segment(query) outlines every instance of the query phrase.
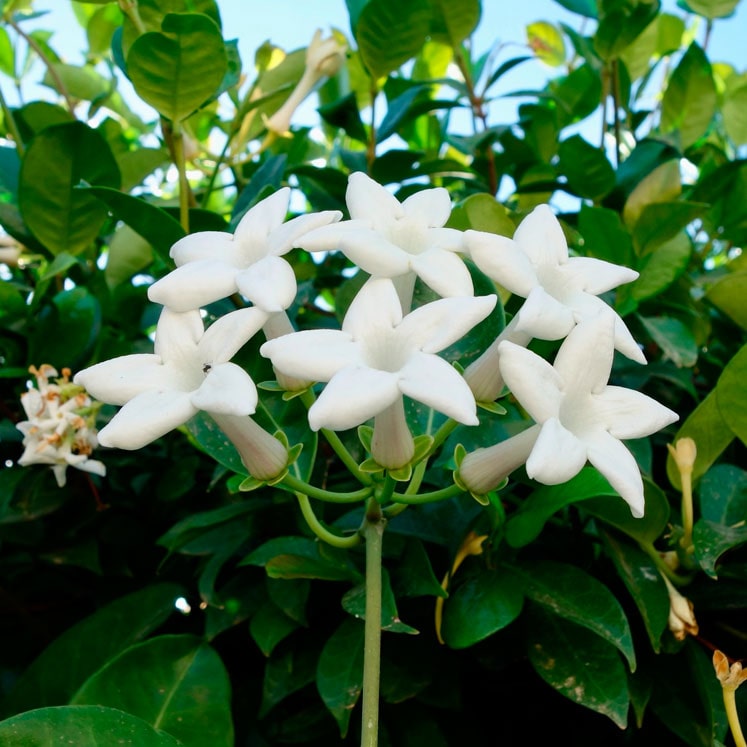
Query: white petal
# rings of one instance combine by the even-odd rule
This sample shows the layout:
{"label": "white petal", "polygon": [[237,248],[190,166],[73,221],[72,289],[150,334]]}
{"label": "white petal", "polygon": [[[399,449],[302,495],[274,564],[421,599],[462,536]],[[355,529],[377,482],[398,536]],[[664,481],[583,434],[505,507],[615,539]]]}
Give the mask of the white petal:
{"label": "white petal", "polygon": [[538,283],[537,275],[529,258],[512,239],[480,231],[467,230],[464,239],[466,249],[481,271],[511,292],[525,298]]}
{"label": "white petal", "polygon": [[646,365],[647,361],[640,347],[620,316],[615,311],[615,348],[628,358],[637,362],[642,365]]}
{"label": "white petal", "polygon": [[191,262],[208,260],[232,264],[236,261],[237,247],[231,233],[215,231],[204,231],[186,236],[176,242],[170,249],[170,255],[179,267]]}
{"label": "white petal", "polygon": [[144,392],[128,402],[114,417],[107,426],[97,434],[100,445],[131,450],[138,449],[167,433],[185,422],[196,413],[197,409],[190,403],[190,393],[168,390]]}
{"label": "white petal", "polygon": [[348,220],[339,223],[335,223],[310,230],[302,235],[292,246],[311,252],[320,251],[333,251],[338,249],[341,238],[349,233],[361,230],[373,231],[371,220]]}
{"label": "white petal", "polygon": [[350,335],[354,340],[368,342],[374,347],[377,343],[375,339],[384,334],[388,340],[394,327],[402,321],[402,311],[398,295],[392,281],[386,278],[370,278],[361,288],[351,303],[345,315],[342,326],[342,331]]}
{"label": "white petal", "polygon": [[197,346],[204,332],[204,326],[200,312],[196,310],[191,310],[179,314],[165,307],[160,314],[155,334],[154,352],[161,357],[164,363],[174,360],[181,364],[185,359],[196,359]]}
{"label": "white petal", "polygon": [[303,239],[304,235],[315,229],[340,221],[343,214],[339,211],[322,211],[298,216],[288,221],[274,230],[268,238],[269,254],[275,256],[283,255],[294,247],[303,246]]}
{"label": "white petal", "polygon": [[295,275],[289,263],[280,257],[272,256],[267,256],[243,270],[236,275],[236,283],[239,291],[255,305],[268,313],[282,311],[291,306],[296,295],[297,289]]}
{"label": "white petal", "polygon": [[443,188],[433,188],[417,192],[406,198],[402,205],[407,220],[412,220],[426,227],[442,227],[449,218],[451,211],[451,201],[448,191]]}
{"label": "white petal", "polygon": [[362,172],[356,172],[350,175],[346,195],[346,200],[350,215],[352,219],[368,219],[379,225],[390,222],[404,215],[404,209],[397,199],[382,186]]}
{"label": "white petal", "polygon": [[282,224],[286,216],[290,197],[290,189],[286,187],[280,189],[271,195],[256,204],[245,213],[236,228],[235,235],[235,241],[244,244],[256,245],[262,242],[269,236],[271,232]]}
{"label": "white petal", "polygon": [[536,286],[529,293],[526,300],[517,313],[517,322],[516,329],[539,339],[551,340],[563,338],[572,330],[576,322],[573,311],[546,292],[542,286]]}
{"label": "white petal", "polygon": [[106,403],[116,405],[123,405],[130,400],[146,391],[156,389],[171,388],[170,373],[164,366],[159,356],[152,354],[133,354],[112,359],[102,362],[78,372],[74,378],[74,382],[84,387],[92,397]]}
{"label": "white petal", "polygon": [[570,333],[561,346],[554,362],[554,366],[564,383],[564,390],[569,394],[573,392],[586,393],[600,393],[607,384],[611,370],[614,352],[614,318],[609,308],[605,313],[581,321]]}
{"label": "white petal", "polygon": [[581,288],[590,294],[599,295],[625,283],[631,282],[639,276],[638,272],[629,268],[594,258],[584,257],[571,257],[564,267],[565,271],[579,278]]}
{"label": "white petal", "polygon": [[555,369],[541,357],[522,347],[508,341],[503,341],[498,345],[499,363],[502,376],[516,398],[538,424],[544,423],[547,419],[558,416],[562,397],[561,393],[562,381]]}
{"label": "white petal", "polygon": [[392,277],[406,273],[410,268],[411,255],[385,238],[383,235],[372,229],[357,229],[340,233],[336,248],[362,269],[373,276]]}
{"label": "white petal", "polygon": [[432,249],[441,249],[453,252],[461,252],[465,251],[464,244],[464,235],[462,231],[450,228],[432,228],[427,230],[426,235],[426,246]]}
{"label": "white petal", "polygon": [[427,353],[436,353],[460,339],[472,328],[487,317],[495,307],[497,296],[491,296],[450,298],[436,300],[417,308],[405,317],[399,325],[396,332],[397,337],[408,341],[408,347],[422,350]]}
{"label": "white petal", "polygon": [[194,407],[205,411],[240,416],[252,415],[255,411],[258,399],[257,390],[250,376],[240,367],[231,363],[223,363],[213,366],[210,370],[202,384],[191,396],[191,402]]}
{"label": "white petal", "polygon": [[440,249],[432,249],[417,255],[413,255],[410,261],[411,267],[424,282],[441,296],[472,296],[474,292],[472,279],[462,259],[455,253]]}
{"label": "white petal", "polygon": [[95,474],[102,477],[106,475],[106,466],[101,461],[89,459],[88,458],[83,461],[74,465],[77,469],[93,474]]}
{"label": "white petal", "polygon": [[529,257],[535,267],[552,266],[564,263],[568,258],[568,248],[561,226],[549,206],[545,205],[539,205],[521,222],[514,235],[514,240]]}
{"label": "white petal", "polygon": [[396,401],[401,395],[397,380],[397,374],[364,367],[351,366],[339,372],[331,379],[318,399],[309,410],[309,422],[312,429],[328,428],[334,430],[345,430],[356,426],[368,420],[384,410]]}
{"label": "white petal", "polygon": [[679,416],[673,411],[648,396],[636,391],[616,386],[607,386],[600,394],[593,396],[593,407],[599,422],[604,425],[612,436],[619,439],[629,439],[645,437],[678,420]]}
{"label": "white petal", "polygon": [[639,469],[635,459],[628,449],[618,440],[609,434],[601,431],[593,440],[587,440],[588,459],[609,481],[612,486],[630,506],[633,516],[640,519],[644,514],[644,500],[643,485]]}
{"label": "white petal", "polygon": [[410,358],[400,372],[399,387],[402,393],[466,425],[478,425],[475,400],[470,388],[460,374],[446,361],[434,355],[416,352]]}
{"label": "white petal", "polygon": [[151,285],[148,290],[148,296],[151,301],[164,305],[177,312],[184,312],[199,308],[236,292],[236,267],[221,261],[213,260],[198,260],[182,265]]}
{"label": "white petal", "polygon": [[246,342],[258,332],[267,321],[268,315],[259,308],[253,307],[234,311],[219,318],[206,330],[198,345],[199,353],[199,365],[208,364],[219,364],[230,360]]}
{"label": "white petal", "polygon": [[270,358],[277,369],[290,376],[315,381],[328,381],[339,371],[345,367],[362,363],[360,348],[357,344],[352,342],[351,336],[341,331],[320,329],[298,332],[270,340],[261,346],[260,353],[265,357]]}
{"label": "white petal", "polygon": [[572,433],[563,426],[557,418],[550,418],[543,424],[538,438],[527,461],[526,466],[528,476],[546,485],[554,485],[568,481],[577,474],[585,464],[587,457],[587,450],[585,444]]}

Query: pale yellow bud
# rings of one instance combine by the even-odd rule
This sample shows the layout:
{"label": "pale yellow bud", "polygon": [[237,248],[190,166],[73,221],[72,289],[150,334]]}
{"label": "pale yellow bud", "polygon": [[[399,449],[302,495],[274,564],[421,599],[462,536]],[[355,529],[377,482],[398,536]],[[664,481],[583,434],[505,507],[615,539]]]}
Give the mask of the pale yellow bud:
{"label": "pale yellow bud", "polygon": [[676,441],[674,445],[667,444],[668,449],[678,468],[681,473],[692,471],[697,455],[697,448],[694,440],[690,438],[681,438]]}
{"label": "pale yellow bud", "polygon": [[679,592],[666,577],[663,577],[668,591],[670,603],[670,610],[668,620],[668,627],[676,639],[681,641],[685,639],[687,635],[697,635],[699,630],[698,624],[694,614],[694,608],[692,602],[681,594]]}

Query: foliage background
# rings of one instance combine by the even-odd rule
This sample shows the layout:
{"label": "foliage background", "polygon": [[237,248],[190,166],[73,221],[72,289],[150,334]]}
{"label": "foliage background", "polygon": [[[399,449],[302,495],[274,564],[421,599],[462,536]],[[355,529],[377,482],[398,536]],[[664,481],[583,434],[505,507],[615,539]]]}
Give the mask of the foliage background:
{"label": "foliage background", "polygon": [[[713,28],[729,23],[735,0],[694,0],[667,13],[649,2],[564,0],[569,24],[533,23],[519,47],[474,48],[468,38],[479,19],[479,3],[349,1],[350,20],[332,19],[351,46],[347,66],[318,90],[320,127],[298,127],[257,154],[265,136],[262,116],[276,111],[302,73],[304,55],[265,45],[242,61],[213,0],[139,0],[140,13],[151,36],[144,40],[115,2],[71,2],[89,42],[85,63],[69,63],[50,32],[31,29],[33,2],[3,1],[0,40],[2,91],[25,84],[33,60],[51,94],[5,109],[0,135],[0,224],[23,248],[19,260],[0,267],[0,342],[2,399],[0,497],[1,686],[4,696],[5,733],[47,745],[56,732],[84,740],[119,729],[139,744],[354,744],[361,666],[362,552],[339,553],[312,540],[290,495],[271,489],[239,494],[242,468],[233,452],[202,419],[136,453],[102,451],[109,472],[103,481],[72,470],[62,490],[45,467],[20,468],[20,399],[31,363],[76,369],[116,355],[147,351],[159,309],[147,301],[147,285],[171,269],[168,248],[182,235],[174,163],[183,129],[191,187],[190,230],[231,230],[248,207],[285,183],[297,188],[293,210],[343,209],[347,173],[363,169],[402,197],[432,184],[448,188],[456,205],[450,225],[508,234],[535,204],[552,201],[574,252],[635,267],[642,276],[609,298],[644,346],[647,368],[617,361],[614,382],[645,391],[681,414],[681,426],[632,444],[647,481],[647,516],[634,522],[591,467],[565,486],[539,487],[519,472],[487,508],[467,497],[410,509],[390,523],[386,540],[387,597],[382,681],[383,743],[399,746],[521,740],[540,726],[574,744],[712,744],[727,740],[721,696],[708,659],[714,646],[739,660],[745,649],[747,503],[745,374],[747,185],[747,72],[722,61],[709,40]],[[668,630],[669,596],[656,564],[681,538],[679,478],[664,445],[685,434],[697,441],[695,553],[679,569],[700,624],[699,636],[677,642]],[[317,264],[300,252],[290,255],[301,288],[293,313],[300,328],[335,325],[359,283],[336,254]],[[491,442],[515,431],[526,415],[510,400],[506,417],[482,413],[480,428],[458,431],[426,475],[432,490],[449,484],[452,448]],[[444,606],[443,645],[437,643],[432,616],[442,577],[469,531],[490,535],[488,551],[467,560],[454,577]],[[300,404],[268,392],[265,415],[299,437],[305,414]],[[315,481],[347,488],[330,449],[319,442],[316,463],[303,462]],[[550,71],[547,84],[517,93],[512,71],[533,66]],[[483,328],[451,354],[468,363],[496,332]],[[252,343],[240,357],[257,382],[272,378]],[[323,506],[324,521],[354,527],[359,518],[345,507]],[[519,101],[516,120],[498,118],[494,98],[511,94]],[[173,67],[165,80],[154,60],[159,43]],[[412,407],[411,423],[433,428],[427,413]],[[152,698],[153,683],[171,695],[167,707]],[[534,349],[552,356],[558,344],[535,342]],[[125,69],[142,104],[126,94]],[[226,300],[209,309],[216,316],[234,307]],[[187,600],[189,615],[175,610],[176,598]],[[503,294],[508,315],[518,304]],[[37,21],[53,30],[53,15]]]}

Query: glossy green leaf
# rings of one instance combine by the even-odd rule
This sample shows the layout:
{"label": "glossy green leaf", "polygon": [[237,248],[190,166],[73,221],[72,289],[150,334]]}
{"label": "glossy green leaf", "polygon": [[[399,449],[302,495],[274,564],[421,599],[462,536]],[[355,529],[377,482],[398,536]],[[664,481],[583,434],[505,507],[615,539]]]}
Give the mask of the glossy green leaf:
{"label": "glossy green leaf", "polygon": [[[382,598],[381,625],[382,629],[391,632],[411,634],[417,634],[418,631],[400,620],[395,598],[392,589],[389,574],[386,569],[382,569]],[[343,595],[342,602],[343,609],[357,619],[365,619],[365,582],[352,588]]]}
{"label": "glossy green leaf", "polygon": [[693,542],[695,549],[695,556],[702,570],[712,578],[717,579],[716,566],[721,556],[727,551],[747,542],[747,526],[727,526],[703,519],[699,519],[695,524],[693,530]]}
{"label": "glossy green leaf", "polygon": [[365,66],[374,78],[381,78],[396,70],[419,52],[429,34],[431,22],[431,8],[429,0],[412,0],[404,5],[398,0],[370,0],[360,13],[356,29],[356,34],[360,53]]}
{"label": "glossy green leaf", "polygon": [[742,85],[733,89],[729,89],[725,92],[721,106],[721,112],[724,124],[727,134],[737,146],[747,144],[747,85]]}
{"label": "glossy green leaf", "polygon": [[606,208],[583,205],[579,214],[578,227],[583,239],[583,248],[586,255],[617,264],[631,266],[633,259],[633,249],[630,235],[623,225],[619,215],[616,211]]}
{"label": "glossy green leaf", "polygon": [[277,645],[299,627],[298,623],[289,617],[271,601],[266,601],[251,618],[249,629],[252,638],[265,656],[270,656]]}
{"label": "glossy green leaf", "polygon": [[106,265],[104,275],[108,286],[113,289],[124,283],[128,282],[135,274],[147,268],[153,260],[154,254],[152,247],[149,243],[127,225],[123,225],[117,229],[109,242]]}
{"label": "glossy green leaf", "polygon": [[247,469],[243,464],[235,447],[209,415],[201,411],[187,422],[186,427],[191,442],[202,451],[214,458],[217,462],[233,472],[239,474],[248,475]]}
{"label": "glossy green leaf", "polygon": [[566,54],[564,41],[561,33],[555,25],[544,21],[540,21],[529,24],[526,28],[527,43],[538,59],[552,67],[558,67],[564,63]]}
{"label": "glossy green leaf", "polygon": [[0,525],[25,523],[52,513],[66,503],[67,497],[59,488],[49,467],[37,466],[33,472],[25,468],[7,469],[0,472],[2,492],[0,502]]}
{"label": "glossy green leaf", "polygon": [[723,18],[731,15],[739,4],[739,0],[678,0],[678,4],[708,19]]}
{"label": "glossy green leaf", "polygon": [[101,705],[119,708],[144,720],[156,729],[166,731],[187,747],[233,745],[233,729],[230,706],[231,691],[227,672],[218,654],[198,637],[190,635],[165,635],[131,646],[89,678],[77,692],[71,701],[73,705]]}
{"label": "glossy green leaf", "polygon": [[450,0],[429,0],[432,14],[430,33],[431,39],[451,46],[455,48],[472,33],[479,23],[481,12],[480,0],[461,0],[457,3]]}
{"label": "glossy green leaf", "polygon": [[654,562],[638,545],[626,540],[620,535],[607,531],[602,531],[602,536],[608,556],[612,559],[618,574],[623,581],[639,611],[653,649],[656,653],[660,652],[662,634],[667,627],[670,605],[669,597],[666,585]]}
{"label": "glossy green leaf", "polygon": [[106,209],[92,196],[75,189],[81,180],[99,186],[118,188],[120,180],[119,170],[108,145],[99,133],[79,121],[49,126],[34,137],[26,150],[20,173],[19,203],[24,220],[36,237],[54,254],[64,251],[74,254],[82,251],[92,243],[107,215]]}
{"label": "glossy green leaf", "polygon": [[228,64],[223,38],[215,22],[205,15],[196,13],[170,13],[163,18],[162,32],[148,32],[138,37],[132,45],[127,56],[128,73],[139,96],[164,116],[173,121],[181,121],[208,101],[218,90],[226,73]]}
{"label": "glossy green leaf", "polygon": [[5,27],[0,27],[0,71],[12,79],[16,78],[15,65],[15,53],[9,36]]}
{"label": "glossy green leaf", "polygon": [[508,567],[500,566],[494,569],[484,569],[463,579],[458,576],[453,579],[449,597],[444,606],[442,627],[441,631],[444,641],[453,648],[465,648],[471,646],[507,626],[517,618],[522,610],[524,598],[521,580]]}
{"label": "glossy green leaf", "polygon": [[704,214],[709,206],[703,203],[677,201],[679,202],[657,202],[645,205],[642,209],[634,228],[633,235],[640,254],[644,255],[649,253],[671,238],[677,235],[691,223]]}
{"label": "glossy green leaf", "polygon": [[181,743],[169,734],[155,729],[148,723],[119,709],[96,706],[65,706],[32,710],[0,723],[0,742],[15,747],[54,747],[61,744],[71,744],[77,747],[178,747]]}
{"label": "glossy green leaf", "polygon": [[559,168],[562,174],[567,178],[570,189],[577,195],[596,201],[600,200],[610,192],[615,185],[615,174],[612,166],[603,151],[587,142],[579,135],[574,135],[561,142],[558,153],[559,157]]}
{"label": "glossy green leaf", "polygon": [[[682,190],[679,161],[671,157],[662,163],[649,163],[646,157],[642,156],[635,161],[640,160],[640,170],[634,172],[630,176],[631,181],[635,180],[635,185],[631,190],[624,207],[623,213],[624,221],[628,227],[633,228],[637,223],[645,207],[654,203],[662,203],[673,202],[679,199]],[[630,163],[626,161],[621,171]],[[618,172],[618,182],[620,178],[620,172]],[[652,160],[657,155],[653,153]]]}
{"label": "glossy green leaf", "polygon": [[52,67],[54,76],[48,69],[41,83],[55,90],[57,83],[57,79],[61,80],[69,94],[74,98],[89,101],[105,96],[115,90],[116,82],[106,78],[99,73],[91,66],[80,66],[63,63],[55,63]]}
{"label": "glossy green leaf", "polygon": [[715,388],[715,392],[719,410],[724,421],[735,435],[745,444],[747,444],[747,399],[745,395],[745,381],[747,381],[747,345],[745,343],[724,369]]}
{"label": "glossy green leaf", "polygon": [[398,566],[392,578],[393,589],[397,597],[410,597],[427,596],[446,597],[447,593],[442,588],[434,573],[431,563],[422,543],[418,539],[413,538],[408,540]]}
{"label": "glossy green leaf", "polygon": [[628,661],[631,671],[635,671],[636,659],[629,624],[620,603],[606,586],[580,569],[570,564],[540,561],[518,565],[513,568],[523,583],[524,592],[528,598],[556,615],[591,630],[620,651]]}
{"label": "glossy green leaf", "polygon": [[558,4],[572,12],[585,17],[594,19],[598,18],[598,10],[596,0],[557,0]]}
{"label": "glossy green leaf", "polygon": [[741,327],[747,331],[747,305],[745,301],[747,294],[747,272],[743,271],[728,274],[720,278],[707,289],[706,298],[735,321]]}
{"label": "glossy green leaf", "polygon": [[626,728],[629,703],[629,695],[624,666],[614,648],[601,639],[578,625],[541,610],[533,610],[527,637],[527,651],[530,663],[542,679],[564,696],[577,703],[608,717],[622,729]]}
{"label": "glossy green leaf", "polygon": [[364,626],[361,622],[348,618],[341,624],[324,645],[317,666],[317,688],[322,699],[337,723],[342,737],[346,736],[352,711],[361,694],[363,681],[363,656]]}
{"label": "glossy green leaf", "polygon": [[692,43],[673,72],[664,93],[662,102],[661,127],[663,132],[679,131],[681,146],[683,150],[691,145],[707,132],[717,108],[717,96],[710,63],[705,53],[696,43]]}
{"label": "glossy green leaf", "polygon": [[638,302],[651,298],[669,287],[687,268],[692,252],[691,242],[686,233],[681,232],[644,257],[639,268],[640,275],[637,279],[625,287],[625,292]]}
{"label": "glossy green leaf", "polygon": [[367,142],[367,133],[360,116],[355,94],[351,93],[346,96],[329,104],[319,107],[318,112],[325,122],[341,129],[349,136],[363,143]]}
{"label": "glossy green leaf", "polygon": [[24,673],[4,705],[4,713],[12,713],[36,707],[67,703],[84,681],[127,647],[144,638],[164,622],[174,610],[174,602],[184,592],[178,585],[162,584],[143,589],[116,600],[70,628],[46,648]]}
{"label": "glossy green leaf", "polygon": [[609,498],[591,499],[583,502],[579,506],[582,510],[620,530],[637,541],[648,544],[652,543],[660,537],[668,524],[670,513],[670,508],[668,500],[662,490],[652,482],[644,479],[644,488],[645,510],[644,517],[638,518],[633,517],[628,506],[622,499]]}
{"label": "glossy green leaf", "polygon": [[735,466],[727,464],[718,464],[711,468],[701,479],[699,487],[699,503],[702,518],[708,521],[728,526],[737,524],[747,516],[747,472]]}
{"label": "glossy green leaf", "polygon": [[593,467],[585,467],[577,475],[567,482],[558,485],[538,487],[521,505],[518,511],[511,515],[505,526],[506,540],[512,547],[522,547],[529,544],[539,535],[548,519],[563,507],[586,499],[604,496],[618,497],[618,493],[611,487],[607,479]]}
{"label": "glossy green leaf", "polygon": [[468,197],[453,209],[447,225],[458,230],[466,230],[470,229],[487,232],[509,237],[513,236],[516,227],[506,208],[492,196],[487,194],[475,194]]}
{"label": "glossy green leaf", "polygon": [[639,317],[646,331],[654,342],[660,347],[663,355],[678,367],[693,367],[698,359],[698,347],[691,330],[681,321],[675,317],[660,316],[658,317]]}

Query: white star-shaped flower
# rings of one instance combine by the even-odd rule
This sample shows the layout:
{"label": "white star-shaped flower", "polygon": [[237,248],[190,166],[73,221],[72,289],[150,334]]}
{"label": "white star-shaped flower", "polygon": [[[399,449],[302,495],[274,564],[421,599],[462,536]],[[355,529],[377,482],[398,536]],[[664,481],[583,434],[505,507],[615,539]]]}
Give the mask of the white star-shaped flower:
{"label": "white star-shaped flower", "polygon": [[[638,273],[631,269],[589,257],[569,257],[567,244],[561,226],[548,205],[539,205],[521,222],[512,239],[488,233],[470,230],[465,232],[464,244],[471,257],[483,272],[512,293],[524,297],[526,301],[493,346],[466,370],[465,376],[479,400],[493,400],[499,394],[503,384],[498,371],[498,346],[504,339],[524,345],[533,337],[549,340],[561,339],[567,335],[580,320],[594,316],[609,307],[597,295],[638,278]],[[613,312],[615,321],[614,338],[615,347],[623,354],[642,365],[647,361],[620,316]]]}
{"label": "white star-shaped flower", "polygon": [[527,475],[549,486],[567,481],[579,472],[587,460],[601,472],[629,505],[634,516],[641,517],[644,511],[643,483],[634,457],[620,440],[648,436],[678,419],[678,414],[638,391],[608,385],[614,350],[615,319],[611,311],[606,310],[595,317],[585,319],[576,325],[561,346],[552,366],[537,355],[518,345],[505,341],[500,344],[500,365],[503,376],[511,391],[538,424],[500,444],[468,454],[461,463],[459,472],[462,481],[473,492],[484,493],[496,487],[507,474],[526,460]]}
{"label": "white star-shaped flower", "polygon": [[374,277],[403,278],[412,284],[417,276],[441,296],[473,296],[473,285],[468,270],[457,253],[462,249],[462,232],[443,227],[451,213],[451,203],[448,191],[442,188],[423,190],[412,195],[401,203],[383,187],[362,172],[350,174],[346,198],[351,220],[319,228],[304,236],[301,246],[308,251],[341,251],[353,262]]}
{"label": "white star-shaped flower", "polygon": [[268,315],[257,308],[247,308],[229,313],[216,321],[205,331],[199,310],[177,313],[164,308],[157,324],[154,354],[136,354],[123,356],[97,364],[78,373],[73,381],[83,386],[98,400],[123,407],[99,434],[99,441],[102,445],[128,449],[138,449],[184,423],[200,410],[221,415],[245,416],[254,413],[258,398],[256,388],[250,376],[238,366],[227,361],[262,327]]}
{"label": "white star-shaped flower", "polygon": [[193,310],[238,292],[267,313],[281,312],[291,306],[296,294],[296,281],[292,267],[282,256],[292,249],[306,232],[340,219],[340,211],[327,211],[299,216],[285,223],[291,189],[283,188],[253,206],[240,221],[234,234],[216,231],[199,232],[182,238],[172,246],[170,253],[178,268],[149,287],[148,295],[151,300],[178,312]]}

